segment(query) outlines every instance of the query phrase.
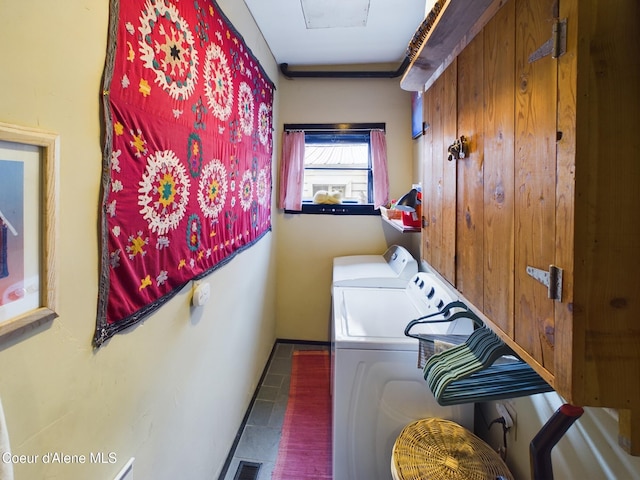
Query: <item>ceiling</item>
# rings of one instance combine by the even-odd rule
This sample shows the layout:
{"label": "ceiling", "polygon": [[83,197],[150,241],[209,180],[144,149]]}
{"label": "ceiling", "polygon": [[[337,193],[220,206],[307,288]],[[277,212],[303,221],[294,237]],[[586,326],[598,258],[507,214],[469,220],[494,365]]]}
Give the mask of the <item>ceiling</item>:
{"label": "ceiling", "polygon": [[425,0],[244,0],[279,65],[286,62],[289,66],[399,63],[405,58],[406,48],[425,15]]}

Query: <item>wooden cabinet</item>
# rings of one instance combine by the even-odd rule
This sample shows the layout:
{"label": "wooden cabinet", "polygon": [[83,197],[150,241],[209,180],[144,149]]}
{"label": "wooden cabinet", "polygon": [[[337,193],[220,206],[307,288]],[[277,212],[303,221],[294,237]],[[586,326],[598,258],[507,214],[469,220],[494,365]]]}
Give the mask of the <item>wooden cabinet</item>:
{"label": "wooden cabinet", "polygon": [[[423,179],[423,258],[454,286],[497,332],[569,402],[583,406],[602,406],[620,409],[620,444],[633,454],[640,454],[640,213],[640,161],[633,143],[639,129],[640,35],[637,28],[640,12],[637,0],[606,2],[602,0],[511,0],[501,3],[491,19],[484,19],[476,37],[464,40],[464,47],[441,67],[443,74],[424,83],[430,86],[424,95],[425,137]],[[562,270],[562,298],[552,299],[548,288],[536,279],[552,265]],[[462,135],[467,139],[468,154],[458,161],[447,161],[447,147]],[[559,45],[566,43],[566,51],[555,58],[550,55],[531,55],[551,39],[555,29]],[[566,18],[566,31],[560,28]]]}

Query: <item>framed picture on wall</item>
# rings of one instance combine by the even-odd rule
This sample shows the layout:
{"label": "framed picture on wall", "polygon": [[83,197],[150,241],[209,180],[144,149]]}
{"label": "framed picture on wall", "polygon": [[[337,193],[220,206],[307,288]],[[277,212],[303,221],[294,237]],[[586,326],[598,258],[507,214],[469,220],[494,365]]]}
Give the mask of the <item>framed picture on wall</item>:
{"label": "framed picture on wall", "polygon": [[424,131],[423,116],[423,92],[419,91],[420,92],[412,92],[411,104],[412,120],[412,138],[415,139],[422,135]]}
{"label": "framed picture on wall", "polygon": [[56,134],[35,129],[0,123],[0,336],[30,325],[43,323],[56,318],[55,245],[57,210],[57,176],[59,149],[59,138]]}

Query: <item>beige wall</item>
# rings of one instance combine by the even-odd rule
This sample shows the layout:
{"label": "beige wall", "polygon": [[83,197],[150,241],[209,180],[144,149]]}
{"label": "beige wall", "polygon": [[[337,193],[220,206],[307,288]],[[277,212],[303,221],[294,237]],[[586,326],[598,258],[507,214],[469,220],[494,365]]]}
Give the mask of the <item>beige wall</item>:
{"label": "beige wall", "polygon": [[[275,338],[275,236],[272,232],[205,280],[212,286],[211,300],[203,309],[191,309],[189,287],[140,325],[112,338],[108,344],[94,353],[91,343],[95,321],[98,284],[98,206],[101,169],[100,92],[108,23],[108,1],[68,0],[62,2],[1,0],[0,5],[0,121],[56,131],[61,137],[58,263],[58,318],[48,327],[0,339],[0,393],[14,454],[41,455],[51,451],[75,456],[115,452],[116,464],[49,464],[15,465],[16,479],[110,479],[131,456],[135,456],[135,479],[215,479],[225,460]],[[243,36],[274,82],[278,80],[277,66],[242,1],[221,0],[221,7]]]}
{"label": "beige wall", "polygon": [[[403,234],[384,224],[378,216],[345,216],[286,214],[279,210],[274,220],[277,227],[277,309],[278,315],[277,334],[278,338],[292,338],[310,340],[328,340],[329,332],[331,272],[333,256],[382,253],[390,244],[401,244],[418,256],[419,234],[411,233]],[[281,137],[284,123],[317,123],[386,122],[386,132],[389,168],[390,193],[395,199],[407,192],[418,179],[414,176],[410,110],[410,94],[400,89],[398,79],[281,79],[279,83],[281,118],[275,126],[276,136]]]}
{"label": "beige wall", "polygon": [[[640,457],[631,457],[617,445],[617,412],[601,408],[585,408],[585,412],[569,429],[552,451],[552,466],[555,480],[640,480]],[[515,426],[507,435],[507,463],[516,480],[528,480],[532,478],[530,466],[529,445],[531,441],[557,409],[566,402],[554,392],[509,400],[507,405],[510,411],[515,413]],[[496,449],[502,445],[502,431],[499,425],[488,427],[489,423],[498,416],[494,401],[477,405],[476,414],[476,434],[487,441]]]}

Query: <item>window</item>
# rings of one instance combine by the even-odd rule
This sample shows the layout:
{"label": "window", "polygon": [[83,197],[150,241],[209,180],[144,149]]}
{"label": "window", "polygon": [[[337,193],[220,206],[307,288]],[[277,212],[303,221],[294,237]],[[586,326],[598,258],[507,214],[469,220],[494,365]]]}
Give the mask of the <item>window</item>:
{"label": "window", "polygon": [[[373,209],[373,174],[371,154],[371,130],[375,129],[384,130],[385,124],[307,124],[303,125],[286,124],[285,130],[303,130],[305,135],[304,174],[302,197],[302,213],[356,214],[367,214],[378,215],[379,211]],[[319,191],[340,195],[341,200],[340,204],[324,204],[314,203],[314,197]]]}
{"label": "window", "polygon": [[325,191],[340,194],[344,203],[372,203],[371,180],[371,165],[369,151],[369,133],[330,133],[310,131],[305,131],[305,138],[304,181],[303,201],[312,201],[315,194],[319,191]]}

